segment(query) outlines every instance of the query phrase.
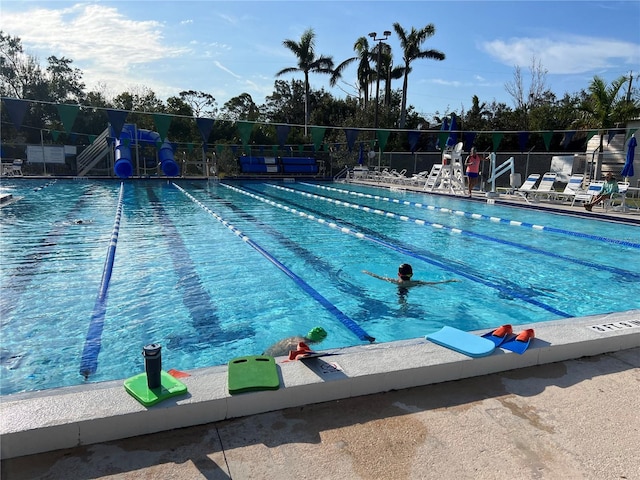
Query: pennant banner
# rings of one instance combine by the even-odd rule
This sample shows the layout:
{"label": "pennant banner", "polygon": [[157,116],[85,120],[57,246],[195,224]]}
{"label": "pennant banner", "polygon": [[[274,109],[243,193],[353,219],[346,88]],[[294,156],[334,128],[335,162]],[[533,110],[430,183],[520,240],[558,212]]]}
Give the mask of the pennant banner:
{"label": "pennant banner", "polygon": [[171,115],[154,113],[153,116],[154,124],[156,127],[157,131],[160,135],[162,141],[166,140],[168,133],[169,128],[173,117]]}
{"label": "pennant banner", "polygon": [[494,152],[498,151],[498,147],[504,135],[503,133],[499,133],[497,132],[492,134],[493,146],[493,150]]}
{"label": "pennant banner", "polygon": [[277,125],[276,128],[276,133],[278,141],[278,145],[283,149],[285,145],[289,135],[291,127],[288,125]]}
{"label": "pennant banner", "polygon": [[465,149],[468,150],[473,146],[477,133],[475,132],[465,132],[463,136],[464,140]]}
{"label": "pennant banner", "polygon": [[68,133],[71,131],[76,118],[79,111],[79,106],[75,105],[65,104],[58,104],[57,107],[58,113],[61,120],[66,133]]}
{"label": "pennant banner", "polygon": [[547,132],[542,132],[542,135],[546,150],[549,151],[550,147],[551,140],[554,132],[552,131],[545,131]]}
{"label": "pennant banner", "polygon": [[390,134],[390,130],[377,130],[376,133],[380,148],[381,151],[384,151],[385,148]]}
{"label": "pennant banner", "polygon": [[106,112],[108,119],[112,129],[112,133],[114,137],[119,138],[127,118],[129,111],[108,109],[107,108]]}
{"label": "pennant banner", "polygon": [[[196,118],[196,124],[200,132],[203,141],[205,145],[206,145],[214,124],[214,120],[209,118]],[[206,147],[205,150],[206,152]]]}
{"label": "pennant banner", "polygon": [[345,134],[348,148],[349,152],[352,152],[354,144],[359,134],[359,130],[357,129],[344,129]]}
{"label": "pennant banner", "polygon": [[561,145],[565,150],[571,142],[573,138],[576,133],[576,131],[568,131],[564,133],[563,138],[561,142]]}
{"label": "pennant banner", "polygon": [[420,139],[421,133],[420,131],[409,131],[408,134],[408,141],[411,153],[415,153],[419,139]]}
{"label": "pennant banner", "polygon": [[311,126],[311,135],[315,150],[319,150],[321,144],[324,138],[326,127]]}
{"label": "pennant banner", "polygon": [[523,131],[522,131],[518,133],[518,137],[520,152],[524,152],[527,148],[527,144],[529,136],[529,132]]}
{"label": "pennant banner", "polygon": [[243,146],[246,147],[249,141],[254,124],[249,122],[242,121],[238,121],[236,124]]}
{"label": "pennant banner", "polygon": [[23,120],[26,113],[29,107],[29,102],[19,99],[4,98],[3,100],[5,104],[6,109],[10,119],[14,125],[17,131],[22,125]]}

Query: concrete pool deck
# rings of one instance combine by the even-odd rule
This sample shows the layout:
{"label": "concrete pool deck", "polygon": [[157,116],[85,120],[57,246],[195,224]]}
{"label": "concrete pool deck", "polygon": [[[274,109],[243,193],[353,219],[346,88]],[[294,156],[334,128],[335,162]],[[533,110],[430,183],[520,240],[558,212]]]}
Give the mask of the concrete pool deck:
{"label": "concrete pool deck", "polygon": [[[210,424],[199,431],[216,428],[213,423],[244,418],[239,424],[255,422],[249,416],[288,409],[296,412],[319,408],[311,405],[331,401],[336,409],[346,399],[367,409],[369,395],[390,392],[402,403],[400,390],[432,387],[423,391],[437,392],[444,382],[476,378],[475,385],[482,384],[478,377],[496,374],[502,379],[521,378],[520,389],[535,388],[527,385],[527,372],[537,368],[555,370],[550,364],[615,352],[610,358],[624,359],[625,368],[617,367],[634,394],[616,404],[613,399],[623,392],[602,391],[604,397],[611,395],[611,404],[605,399],[602,414],[610,418],[625,416],[624,429],[632,429],[617,439],[618,445],[625,446],[629,436],[640,436],[640,417],[637,413],[637,390],[640,377],[640,309],[573,319],[514,326],[515,331],[531,327],[536,330],[536,339],[522,356],[498,348],[488,357],[471,358],[423,339],[361,346],[330,351],[336,355],[304,361],[282,362],[284,357],[277,358],[282,387],[275,391],[253,392],[230,396],[227,390],[227,367],[222,366],[192,371],[183,381],[188,386],[189,394],[172,398],[149,408],[144,407],[125,392],[121,381],[6,396],[0,405],[3,466],[18,475],[32,463],[26,456],[24,467],[10,467],[22,463],[6,459],[69,449],[63,458],[81,451],[83,456],[93,449],[90,445],[161,432],[154,437],[164,441],[187,434],[179,428]],[[463,390],[449,400],[442,398],[436,410],[455,405],[463,411],[466,404],[483,403],[480,398],[469,399]],[[252,433],[265,439],[277,434],[272,429],[297,428],[284,422]],[[590,398],[575,398],[568,393],[562,397],[567,407],[577,409]],[[348,415],[335,411],[341,425],[355,428]],[[417,442],[413,426],[407,423],[405,434],[409,443]],[[459,438],[465,430],[464,421],[455,427]],[[488,439],[487,455],[498,455]],[[376,422],[384,432],[387,420],[379,417]],[[373,463],[381,453],[376,449],[370,453]],[[399,412],[387,419],[392,424],[398,421]],[[231,432],[224,445],[235,444]],[[594,364],[599,361],[581,359],[578,363]],[[593,418],[582,418],[584,429]],[[281,412],[264,418],[274,418],[288,414]],[[508,472],[506,463],[494,466]],[[554,386],[554,379],[546,378],[547,386]],[[428,415],[431,409],[424,407],[417,409]],[[318,478],[345,478],[340,476],[314,476]],[[514,415],[535,415],[525,410]],[[248,453],[245,462],[253,463],[254,459]],[[414,408],[409,401],[406,405],[409,414]],[[207,442],[220,441],[209,436]],[[550,413],[557,407],[548,404]],[[228,476],[207,478],[232,478],[229,471]],[[530,373],[533,380],[540,374]],[[231,468],[222,462],[220,468]],[[428,438],[419,435],[422,443]],[[324,462],[333,463],[329,456]],[[213,449],[222,455],[222,449]],[[249,478],[237,472],[240,478]]]}

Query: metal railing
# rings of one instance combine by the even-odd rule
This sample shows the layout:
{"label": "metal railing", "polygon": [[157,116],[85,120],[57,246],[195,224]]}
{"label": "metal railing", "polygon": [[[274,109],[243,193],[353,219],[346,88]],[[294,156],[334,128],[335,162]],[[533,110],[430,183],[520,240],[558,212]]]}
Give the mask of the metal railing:
{"label": "metal railing", "polygon": [[108,154],[110,150],[107,140],[110,128],[107,128],[95,139],[93,143],[80,154],[76,157],[77,169],[77,176],[84,176]]}

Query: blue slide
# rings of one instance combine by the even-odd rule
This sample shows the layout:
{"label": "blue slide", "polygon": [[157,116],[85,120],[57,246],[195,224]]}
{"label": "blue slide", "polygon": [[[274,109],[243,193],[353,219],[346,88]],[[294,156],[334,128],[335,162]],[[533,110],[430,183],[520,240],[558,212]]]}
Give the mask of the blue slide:
{"label": "blue slide", "polygon": [[[133,165],[130,145],[136,142],[145,143],[154,146],[161,141],[160,133],[142,129],[136,129],[134,124],[125,124],[119,137],[115,141],[115,159],[114,172],[120,178],[125,179],[129,177],[133,174]],[[165,140],[159,149],[158,156],[161,163],[161,168],[164,175],[172,177],[178,176],[180,172],[179,165],[175,162],[173,148],[169,141]]]}

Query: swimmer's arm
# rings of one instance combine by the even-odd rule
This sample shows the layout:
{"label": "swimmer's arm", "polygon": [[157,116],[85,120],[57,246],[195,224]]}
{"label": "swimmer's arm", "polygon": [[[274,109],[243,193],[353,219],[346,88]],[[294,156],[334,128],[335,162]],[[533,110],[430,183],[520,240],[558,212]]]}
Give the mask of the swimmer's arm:
{"label": "swimmer's arm", "polygon": [[378,279],[386,281],[392,283],[399,283],[398,280],[383,276],[364,270],[361,272],[364,273]]}
{"label": "swimmer's arm", "polygon": [[434,282],[422,281],[414,281],[416,285],[433,285],[449,283],[455,282],[459,282],[459,280],[455,279],[451,279],[447,280]]}

